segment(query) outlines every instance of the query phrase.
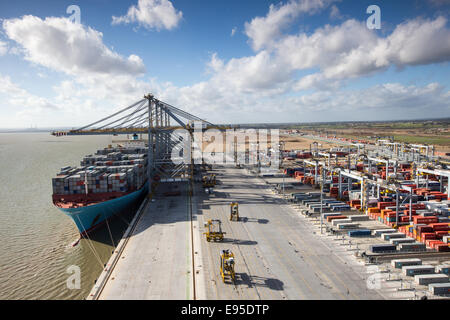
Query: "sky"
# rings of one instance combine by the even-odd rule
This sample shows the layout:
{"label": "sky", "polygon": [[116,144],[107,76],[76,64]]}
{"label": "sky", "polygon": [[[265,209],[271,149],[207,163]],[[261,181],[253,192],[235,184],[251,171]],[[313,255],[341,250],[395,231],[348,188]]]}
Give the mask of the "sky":
{"label": "sky", "polygon": [[[309,122],[393,120],[450,117],[450,0],[297,0],[281,1],[259,0],[129,0],[47,1],[0,1],[0,128],[57,127],[78,127],[88,124],[136,102],[149,92],[159,99],[214,123]],[[372,5],[376,5],[379,10],[367,10]]]}

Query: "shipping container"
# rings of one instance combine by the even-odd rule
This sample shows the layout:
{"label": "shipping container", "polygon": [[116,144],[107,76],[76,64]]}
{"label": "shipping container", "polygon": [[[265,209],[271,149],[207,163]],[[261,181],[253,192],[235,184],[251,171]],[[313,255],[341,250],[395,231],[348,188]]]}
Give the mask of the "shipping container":
{"label": "shipping container", "polygon": [[380,244],[376,245],[371,245],[370,247],[370,251],[374,253],[379,253],[396,251],[397,246],[396,245],[388,244]]}
{"label": "shipping container", "polygon": [[367,221],[369,220],[369,216],[365,215],[352,215],[354,216],[349,216],[349,217],[353,223],[354,220],[355,221]]}
{"label": "shipping container", "polygon": [[352,231],[348,231],[348,236],[353,237],[358,237],[371,236],[371,230],[354,230]]}
{"label": "shipping container", "polygon": [[434,274],[435,270],[435,269],[433,266],[429,265],[421,265],[417,266],[406,266],[402,267],[402,273],[407,276],[413,276],[421,274]]}
{"label": "shipping container", "polygon": [[350,223],[352,222],[351,219],[345,218],[347,219],[335,219],[332,221],[332,225],[335,226],[337,226],[339,224],[346,223]]}
{"label": "shipping container", "polygon": [[450,283],[435,283],[429,285],[429,290],[432,294],[437,295],[449,295],[450,293]]}
{"label": "shipping container", "polygon": [[421,275],[415,275],[414,278],[415,283],[419,285],[426,285],[434,283],[448,283],[449,279],[448,275],[442,274],[423,274]]}
{"label": "shipping container", "polygon": [[415,243],[416,241],[415,239],[411,238],[392,238],[394,239],[389,239],[389,242],[396,245],[406,243]]}
{"label": "shipping container", "polygon": [[414,258],[410,259],[399,259],[391,260],[391,263],[392,267],[399,269],[400,269],[404,266],[421,265],[422,265],[422,260],[418,258]]}
{"label": "shipping container", "polygon": [[419,243],[402,243],[404,244],[399,244],[398,249],[399,247],[399,251],[406,252],[417,252],[426,251],[426,247],[425,244]]}
{"label": "shipping container", "polygon": [[405,234],[400,232],[395,232],[397,233],[385,233],[381,235],[382,239],[386,241],[387,241],[394,238],[405,238],[406,236]]}
{"label": "shipping container", "polygon": [[357,223],[340,223],[338,224],[337,225],[338,229],[354,229],[359,227],[359,224]]}
{"label": "shipping container", "polygon": [[373,230],[372,232],[374,236],[381,236],[382,234],[391,233],[397,233],[397,230],[395,229],[381,229],[377,230]]}
{"label": "shipping container", "polygon": [[438,265],[436,268],[436,272],[438,273],[442,273],[448,275],[449,275],[449,273],[450,265],[446,264],[442,265]]}

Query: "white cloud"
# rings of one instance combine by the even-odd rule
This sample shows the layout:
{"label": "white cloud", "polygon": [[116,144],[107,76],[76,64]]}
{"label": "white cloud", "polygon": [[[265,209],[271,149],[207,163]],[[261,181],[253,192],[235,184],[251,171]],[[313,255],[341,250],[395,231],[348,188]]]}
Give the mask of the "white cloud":
{"label": "white cloud", "polygon": [[432,83],[422,86],[408,86],[398,83],[386,83],[359,90],[331,90],[319,91],[298,97],[289,97],[282,104],[286,106],[284,112],[290,114],[296,114],[315,115],[314,121],[318,121],[367,120],[408,119],[430,117],[442,117],[450,112],[450,105],[446,97],[450,91],[445,91],[443,86],[436,83]]}
{"label": "white cloud", "polygon": [[28,125],[27,121],[33,118],[39,117],[46,118],[50,112],[52,114],[59,111],[60,107],[47,99],[30,93],[12,81],[9,76],[4,76],[0,74],[0,94],[4,97],[0,106],[0,127],[24,127]]}
{"label": "white cloud", "polygon": [[[422,106],[440,117],[439,109],[449,111],[449,106],[441,87],[435,84],[423,87],[405,86],[401,84],[386,84],[359,91],[346,91],[342,87],[342,80],[352,79],[384,70],[393,65],[400,67],[446,61],[450,60],[450,52],[447,48],[449,30],[445,26],[443,18],[432,20],[413,20],[400,25],[388,37],[380,37],[366,27],[365,23],[354,20],[348,20],[339,25],[319,28],[310,34],[301,33],[297,35],[283,36],[266,48],[251,56],[231,59],[227,61],[220,59],[217,54],[213,54],[207,66],[211,76],[207,81],[180,88],[171,85],[161,86],[155,85],[158,96],[198,114],[219,114],[224,117],[240,119],[266,116],[265,121],[273,121],[278,112],[284,113],[309,112],[320,110],[357,110],[390,108],[394,111],[402,108]],[[314,89],[314,93],[295,98],[286,98],[294,93]],[[402,52],[402,46],[418,47],[408,54]],[[432,48],[440,44],[425,60],[426,54],[421,53],[428,48]],[[417,108],[417,117],[421,117]],[[407,44],[402,39],[409,39]]]}
{"label": "white cloud", "polygon": [[124,74],[137,75],[145,73],[145,67],[141,58],[135,55],[130,55],[127,59],[103,45],[102,33],[83,25],[70,22],[67,18],[48,17],[44,20],[34,16],[28,15],[18,19],[4,20],[3,25],[7,36],[21,45],[25,53],[25,58],[34,63],[72,75],[97,74]]}
{"label": "white cloud", "polygon": [[392,34],[386,40],[386,44],[380,43],[381,49],[386,49],[385,56],[398,66],[424,64],[448,61],[450,58],[450,29],[446,28],[447,23],[447,19],[443,17],[439,17],[434,20],[414,20],[398,25]]}
{"label": "white cloud", "polygon": [[156,95],[161,99],[200,116],[208,117],[208,120],[214,123],[280,122],[327,121],[357,120],[400,119],[423,118],[425,113],[427,117],[441,117],[450,113],[450,106],[448,99],[450,91],[445,91],[441,85],[434,83],[422,86],[408,86],[398,83],[386,83],[359,90],[346,90],[329,88],[298,96],[282,95],[276,94],[263,96],[259,92],[239,93],[223,88],[217,91],[216,84],[209,82],[202,82],[191,86],[178,88],[170,84],[152,86]]}
{"label": "white cloud", "polygon": [[293,71],[297,70],[319,69],[319,73],[314,76],[309,75],[306,79],[301,79],[298,88],[307,89],[307,84],[316,84],[320,81],[355,78],[384,70],[393,65],[402,68],[406,66],[423,65],[433,63],[438,63],[450,60],[450,31],[446,26],[446,18],[439,17],[434,20],[411,20],[397,26],[393,32],[385,38],[379,37],[365,26],[364,22],[359,22],[355,20],[348,20],[337,26],[327,26],[318,29],[309,35],[303,33],[284,37],[272,45],[274,59],[283,61],[289,70]]}
{"label": "white cloud", "polygon": [[4,42],[0,40],[0,56],[1,56],[5,55],[8,51],[8,47],[7,43]]}
{"label": "white cloud", "polygon": [[[431,20],[414,19],[399,25],[390,34],[381,36],[367,28],[364,21],[348,20],[334,26],[326,25],[307,34],[302,32],[292,35],[286,35],[281,32],[300,13],[311,13],[304,8],[312,8],[313,12],[324,8],[333,1],[292,1],[284,5],[272,6],[267,16],[263,18],[256,18],[246,25],[246,31],[257,51],[249,56],[224,60],[215,52],[206,66],[209,76],[208,80],[179,88],[171,83],[161,83],[149,76],[144,80],[136,78],[141,74],[142,60],[133,55],[126,59],[106,48],[102,41],[102,34],[87,27],[67,25],[56,18],[48,18],[44,21],[23,17],[10,27],[12,34],[22,46],[28,60],[65,73],[71,76],[54,87],[55,97],[45,101],[61,107],[60,113],[66,115],[61,125],[82,125],[98,119],[141,98],[144,93],[152,92],[160,99],[214,122],[252,122],[321,120],[302,117],[308,114],[327,120],[339,120],[335,115],[364,115],[365,110],[381,117],[381,111],[388,111],[394,117],[424,113],[431,116],[449,115],[449,92],[437,83],[421,86],[408,86],[397,83],[380,84],[364,90],[347,90],[341,86],[349,80],[382,71],[392,66],[403,67],[450,61],[450,32],[446,25],[446,19],[441,17]],[[54,28],[65,30],[60,32],[63,44],[53,44],[53,39],[47,40],[48,33],[54,38]],[[68,51],[74,41],[83,45],[84,49],[75,54]],[[92,47],[96,50],[96,62],[92,64],[92,55],[85,51]],[[83,31],[80,36],[73,35],[70,28]],[[56,25],[65,27],[55,28],[48,19],[57,19]],[[119,66],[111,67],[104,61],[112,61]],[[285,8],[295,9],[297,13],[288,12]],[[262,30],[252,29],[259,25]],[[312,93],[306,90],[315,89]]]}
{"label": "white cloud", "polygon": [[281,35],[281,31],[285,28],[296,18],[303,13],[313,14],[322,9],[326,8],[331,3],[338,0],[290,0],[289,3],[276,5],[270,4],[269,13],[264,17],[256,17],[250,22],[245,24],[245,33],[250,38],[252,46],[254,50],[259,50],[273,43]]}
{"label": "white cloud", "polygon": [[237,27],[235,27],[232,29],[231,36],[232,38],[235,34],[237,30]]}
{"label": "white cloud", "polygon": [[[268,14],[264,17],[257,17],[247,24],[245,31],[257,55],[240,59],[242,63],[256,64],[252,60],[258,60],[259,53],[264,52],[269,53],[269,57],[261,67],[261,74],[271,66],[279,68],[279,72],[286,77],[274,78],[273,87],[280,87],[279,80],[292,81],[289,77],[299,71],[308,70],[316,70],[316,74],[309,74],[304,78],[294,82],[294,90],[300,90],[315,88],[334,87],[338,84],[337,80],[350,79],[383,71],[393,65],[402,68],[406,66],[422,65],[450,61],[450,31],[447,27],[447,20],[443,17],[438,17],[434,20],[414,19],[398,25],[392,33],[385,37],[381,37],[367,28],[365,23],[351,19],[335,26],[326,25],[308,34],[302,32],[295,35],[286,35],[282,34],[283,29],[302,13],[315,13],[329,6],[334,1],[301,1],[297,0],[276,6],[271,4]],[[336,5],[331,5],[330,16],[342,18]],[[270,81],[272,75],[268,74],[266,81]],[[252,87],[254,82],[250,81],[247,86]]]}
{"label": "white cloud", "polygon": [[182,18],[183,14],[182,12],[175,9],[171,1],[167,0],[139,0],[137,6],[134,5],[129,8],[127,13],[125,16],[117,17],[113,16],[112,24],[120,24],[122,23],[127,24],[135,22],[148,29],[154,29],[158,30],[164,29],[171,30],[177,27]]}
{"label": "white cloud", "polygon": [[[351,79],[381,71],[392,65],[401,66],[440,62],[450,60],[450,47],[447,42],[450,37],[450,31],[445,28],[445,21],[442,17],[432,21],[424,21],[414,20],[398,26],[391,35],[385,38],[379,37],[365,26],[365,23],[354,20],[348,20],[337,26],[327,26],[319,28],[309,35],[303,33],[282,37],[268,49],[262,50],[251,56],[231,59],[227,61],[223,61],[214,53],[207,66],[211,77],[204,86],[210,86],[210,90],[229,91],[236,93],[247,93],[258,92],[261,96],[284,93],[292,90],[296,91],[314,88],[321,90],[339,87],[339,80]],[[314,71],[298,78],[297,71]],[[427,48],[433,48],[432,53],[427,53]]]}

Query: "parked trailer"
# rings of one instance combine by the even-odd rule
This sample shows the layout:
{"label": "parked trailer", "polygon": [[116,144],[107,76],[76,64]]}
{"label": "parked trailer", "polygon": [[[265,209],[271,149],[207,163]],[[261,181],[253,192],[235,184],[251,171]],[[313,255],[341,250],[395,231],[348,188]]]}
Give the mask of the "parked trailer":
{"label": "parked trailer", "polygon": [[316,205],[320,205],[320,201],[316,201],[318,200],[316,199],[312,201],[304,201],[305,203],[303,205],[309,208],[311,208],[311,207]]}
{"label": "parked trailer", "polygon": [[369,220],[369,216],[365,215],[356,215],[352,216],[349,216],[349,218],[353,221],[367,221]]}
{"label": "parked trailer", "polygon": [[394,267],[398,269],[400,269],[404,266],[421,265],[422,265],[422,260],[418,258],[413,258],[411,259],[399,259],[391,260],[391,264],[393,268]]}
{"label": "parked trailer", "polygon": [[336,219],[332,221],[332,225],[334,226],[338,226],[336,225],[346,223],[350,223],[352,222],[351,219],[345,218],[347,219]]}
{"label": "parked trailer", "polygon": [[448,283],[449,279],[448,275],[442,274],[424,274],[422,275],[416,275],[414,278],[415,283],[421,285],[428,285],[434,283]]}
{"label": "parked trailer", "polygon": [[332,211],[341,211],[350,210],[350,206],[346,205],[342,205],[336,204],[338,205],[331,205],[330,207]]}
{"label": "parked trailer", "polygon": [[421,274],[434,274],[435,270],[435,269],[433,266],[429,265],[420,265],[418,266],[406,266],[402,267],[402,271],[404,275],[409,276],[413,276]]}
{"label": "parked trailer", "polygon": [[397,244],[410,243],[415,243],[416,241],[415,239],[411,238],[392,238],[394,239],[390,239],[389,242],[393,244]]}
{"label": "parked trailer", "polygon": [[399,251],[403,252],[414,251],[412,252],[417,252],[426,251],[426,245],[422,243],[401,243],[403,244],[399,244]]}
{"label": "parked trailer", "polygon": [[429,285],[429,290],[432,294],[437,295],[449,295],[450,293],[450,283],[434,283]]}
{"label": "parked trailer", "polygon": [[353,237],[358,237],[371,236],[371,230],[354,230],[352,231],[348,231],[348,236]]}
{"label": "parked trailer", "polygon": [[323,216],[324,219],[329,218],[327,217],[341,216],[341,213],[339,212],[327,212],[329,213],[324,213]]}
{"label": "parked trailer", "polygon": [[[340,223],[338,224],[337,225],[338,229],[355,229],[359,227],[359,224],[355,223]],[[341,221],[343,221],[342,219]]]}
{"label": "parked trailer", "polygon": [[397,246],[396,245],[388,244],[380,244],[376,245],[371,245],[370,247],[370,251],[373,253],[379,253],[396,251]]}
{"label": "parked trailer", "polygon": [[320,213],[321,209],[323,210],[328,209],[324,206],[316,205],[314,206],[312,206],[310,210],[315,213]]}
{"label": "parked trailer", "polygon": [[395,229],[382,229],[378,230],[373,230],[372,232],[374,236],[381,236],[382,234],[393,233],[397,233],[397,230]]}
{"label": "parked trailer", "polygon": [[397,233],[392,233],[382,234],[382,236],[381,236],[383,240],[387,241],[391,239],[398,238],[406,238],[406,236],[405,234],[400,232],[395,232]]}
{"label": "parked trailer", "polygon": [[442,273],[448,275],[449,275],[449,273],[450,265],[440,265],[436,267],[437,274],[438,273]]}

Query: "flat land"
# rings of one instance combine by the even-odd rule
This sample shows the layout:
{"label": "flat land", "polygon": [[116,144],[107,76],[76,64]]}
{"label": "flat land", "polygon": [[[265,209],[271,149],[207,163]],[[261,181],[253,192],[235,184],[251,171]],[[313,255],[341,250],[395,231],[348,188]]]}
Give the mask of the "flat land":
{"label": "flat land", "polygon": [[[321,141],[304,137],[290,136],[281,135],[279,140],[285,143],[284,148],[286,150],[309,150],[312,143],[317,142],[319,143],[318,147],[320,148],[318,149],[326,149],[338,146],[336,143],[333,143]],[[312,147],[314,151],[315,146],[312,146]]]}
{"label": "flat land", "polygon": [[431,144],[436,146],[436,152],[450,152],[450,119],[443,119],[441,120],[407,121],[399,122],[359,122],[339,123],[317,124],[301,125],[294,127],[303,132],[312,133],[316,134],[321,133],[335,134],[340,137],[369,140],[375,141],[376,137],[384,137],[393,136],[395,141],[408,143],[423,144]]}

